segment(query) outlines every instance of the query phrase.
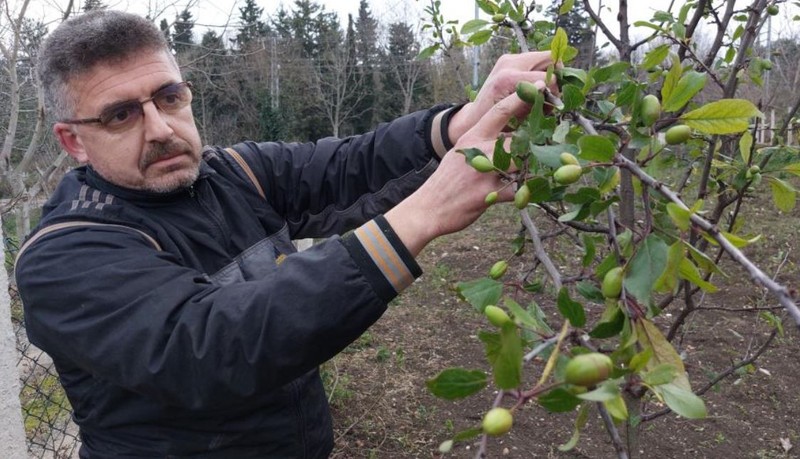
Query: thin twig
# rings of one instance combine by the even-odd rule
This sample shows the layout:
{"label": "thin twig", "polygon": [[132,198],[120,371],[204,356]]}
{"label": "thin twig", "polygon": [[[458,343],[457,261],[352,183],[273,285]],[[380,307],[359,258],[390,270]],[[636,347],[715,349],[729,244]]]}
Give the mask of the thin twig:
{"label": "thin twig", "polygon": [[612,440],[613,445],[617,453],[617,457],[620,459],[628,459],[628,453],[623,443],[618,430],[614,424],[613,420],[603,404],[600,402],[596,402],[597,406],[605,426]]}
{"label": "thin twig", "polygon": [[532,240],[536,257],[541,261],[545,268],[545,269],[552,280],[557,291],[560,291],[562,287],[561,275],[545,251],[537,228],[526,209],[522,209],[520,212],[523,224],[526,228]]}
{"label": "thin twig", "polygon": [[530,352],[524,356],[524,362],[528,363],[539,354],[547,348],[553,344],[558,341],[559,337],[558,335],[549,338],[541,343]]}

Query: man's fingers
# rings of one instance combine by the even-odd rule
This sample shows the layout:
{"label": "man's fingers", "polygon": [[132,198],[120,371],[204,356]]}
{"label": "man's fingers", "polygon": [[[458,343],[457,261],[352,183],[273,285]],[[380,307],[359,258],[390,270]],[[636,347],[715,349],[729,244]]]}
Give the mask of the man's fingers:
{"label": "man's fingers", "polygon": [[546,70],[549,65],[553,64],[550,51],[535,51],[517,54],[509,54],[501,57],[496,66],[497,69],[512,69],[524,71],[537,70]]}
{"label": "man's fingers", "polygon": [[[508,123],[512,117],[518,117],[530,111],[530,105],[524,102],[514,93],[513,93],[495,104],[475,125],[471,131],[475,136],[482,139],[495,138],[503,129]],[[533,83],[541,90],[544,86],[544,82]]]}

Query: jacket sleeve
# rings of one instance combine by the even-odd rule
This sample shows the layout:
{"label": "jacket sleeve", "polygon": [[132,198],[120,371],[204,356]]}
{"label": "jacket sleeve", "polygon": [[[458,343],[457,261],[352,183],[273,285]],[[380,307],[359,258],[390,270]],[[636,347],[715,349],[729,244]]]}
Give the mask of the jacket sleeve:
{"label": "jacket sleeve", "polygon": [[437,106],[430,110],[410,114],[388,123],[381,124],[376,130],[367,134],[342,139],[326,138],[313,143],[247,142],[233,146],[252,168],[270,203],[288,222],[292,238],[323,237],[343,233],[388,210],[419,187],[435,169],[447,139],[443,140],[437,124],[446,106]]}
{"label": "jacket sleeve", "polygon": [[29,247],[16,264],[18,284],[25,309],[26,326],[31,341],[60,361],[72,363],[93,376],[172,405],[196,409],[223,407],[281,386],[321,364],[359,337],[384,311],[389,300],[422,273],[381,216],[342,238],[336,237],[285,259],[269,277],[225,286],[213,285],[201,272],[181,266],[172,254],[159,251],[134,232],[101,227],[63,229],[45,236]]}

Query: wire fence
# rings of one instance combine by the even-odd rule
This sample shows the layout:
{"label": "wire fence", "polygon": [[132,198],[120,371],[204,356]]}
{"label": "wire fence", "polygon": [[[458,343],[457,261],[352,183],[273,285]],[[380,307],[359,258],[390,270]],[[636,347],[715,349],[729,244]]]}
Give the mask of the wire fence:
{"label": "wire fence", "polygon": [[[52,359],[45,353],[29,342],[26,334],[22,304],[19,293],[15,285],[11,283],[8,290],[11,302],[12,325],[15,333],[18,358],[17,365],[19,372],[21,390],[20,397],[24,427],[26,436],[28,453],[31,458],[56,459],[77,458],[80,444],[77,427],[72,420],[72,410],[61,385]],[[12,266],[17,247],[16,242],[6,237],[7,264]]]}

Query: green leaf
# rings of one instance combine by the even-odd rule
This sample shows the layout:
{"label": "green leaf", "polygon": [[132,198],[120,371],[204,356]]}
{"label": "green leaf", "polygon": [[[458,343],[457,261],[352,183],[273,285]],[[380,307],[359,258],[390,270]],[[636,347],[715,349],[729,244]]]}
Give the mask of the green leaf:
{"label": "green leaf", "polygon": [[467,40],[467,41],[473,45],[481,45],[485,43],[492,37],[493,31],[490,29],[484,29],[486,30],[481,30],[471,35]]}
{"label": "green leaf", "polygon": [[625,62],[617,62],[607,66],[593,69],[590,73],[594,78],[596,84],[616,80],[623,77],[626,73],[629,67],[629,64]]}
{"label": "green leaf", "polygon": [[629,364],[629,368],[634,372],[638,372],[645,368],[645,367],[653,356],[654,352],[652,348],[648,348],[633,356]]}
{"label": "green leaf", "polygon": [[669,364],[676,368],[676,375],[672,383],[688,391],[692,390],[687,376],[683,362],[677,352],[672,345],[663,335],[657,327],[649,320],[642,318],[634,322],[638,340],[643,350],[652,350],[653,354],[645,366],[646,370],[652,370],[662,364]]}
{"label": "green leaf", "polygon": [[574,5],[574,0],[565,0],[559,9],[559,15],[565,15],[570,12]]}
{"label": "green leaf", "polygon": [[480,7],[481,10],[490,15],[496,14],[499,10],[494,2],[483,0],[476,0],[476,4]]}
{"label": "green leaf", "polygon": [[589,333],[589,336],[596,339],[606,339],[615,336],[621,332],[625,323],[625,315],[618,307],[613,317],[608,321],[598,323]]}
{"label": "green leaf", "polygon": [[427,381],[426,384],[430,392],[437,397],[449,400],[464,398],[480,391],[487,385],[487,376],[482,370],[468,370],[460,368],[451,368],[442,371],[434,378]]}
{"label": "green leaf", "polygon": [[676,203],[671,202],[666,205],[667,212],[673,222],[679,229],[683,231],[687,231],[690,227],[690,223],[691,211]]}
{"label": "green leaf", "polygon": [[481,149],[477,148],[467,148],[461,149],[456,151],[465,155],[465,159],[468,164],[470,163],[472,159],[478,156],[486,156]]}
{"label": "green leaf", "polygon": [[553,62],[558,62],[563,60],[566,50],[568,46],[568,37],[566,33],[563,28],[559,27],[556,31],[551,42],[550,48],[551,52],[551,57]]}
{"label": "green leaf", "polygon": [[669,54],[670,46],[666,44],[664,44],[650,50],[645,56],[642,62],[641,67],[645,70],[649,70],[660,64]]}
{"label": "green leaf", "polygon": [[661,91],[661,100],[664,101],[668,100],[677,86],[683,72],[683,70],[678,56],[673,54],[672,57],[672,63],[663,83]]}
{"label": "green leaf", "polygon": [[753,144],[753,136],[749,130],[743,134],[739,140],[739,148],[742,159],[744,164],[747,165],[750,163],[750,157]]}
{"label": "green leaf", "polygon": [[566,141],[566,138],[570,131],[571,127],[571,123],[565,119],[560,122],[553,134],[552,138],[554,142],[562,144]]}
{"label": "green leaf", "polygon": [[534,178],[526,182],[526,184],[531,191],[531,195],[530,202],[535,203],[545,202],[551,199],[552,193],[549,181],[543,177],[534,177]]}
{"label": "green leaf", "polygon": [[651,370],[643,374],[642,378],[645,383],[651,386],[655,386],[669,383],[673,381],[677,375],[677,369],[671,364],[666,363],[658,365]]}
{"label": "green leaf", "polygon": [[784,333],[783,324],[781,318],[769,311],[763,311],[759,314],[759,318],[765,321],[769,325],[774,328],[777,329],[780,336],[783,337]]}
{"label": "green leaf", "polygon": [[614,398],[609,400],[603,401],[603,405],[604,405],[606,409],[613,418],[618,421],[623,421],[628,419],[628,413],[626,405],[622,396],[618,394],[618,396]]}
{"label": "green leaf", "polygon": [[589,420],[589,414],[590,404],[582,404],[575,421],[575,429],[572,436],[568,442],[562,445],[558,446],[559,451],[566,452],[572,450],[577,444],[579,440],[581,432]]}
{"label": "green leaf", "polygon": [[[544,320],[544,314],[532,314],[523,308],[515,301],[509,298],[504,298],[504,304],[510,311],[516,323],[524,328],[529,329],[542,334],[548,334],[552,333],[552,330]],[[533,304],[535,312],[539,307],[534,304]]]}
{"label": "green leaf", "polygon": [[440,46],[438,43],[431,46],[427,47],[420,51],[416,58],[418,60],[422,60],[427,59],[431,57],[439,50]]}
{"label": "green leaf", "polygon": [[784,166],[781,170],[792,174],[798,176],[800,176],[800,163],[795,163]]}
{"label": "green leaf", "polygon": [[522,347],[522,341],[518,334],[518,327],[512,323],[506,323],[502,328],[499,334],[483,332],[479,333],[479,337],[486,345],[486,355],[493,368],[494,383],[501,389],[510,389],[517,388],[521,381],[523,352]]}
{"label": "green leaf", "polygon": [[595,390],[576,395],[579,399],[591,401],[600,402],[612,399],[620,395],[620,391],[617,382],[613,380],[608,380],[600,384]]}
{"label": "green leaf", "polygon": [[577,146],[570,144],[564,144],[560,145],[531,145],[531,152],[540,163],[552,168],[557,168],[561,166],[560,158],[560,154],[564,152],[568,152],[574,155],[578,155],[578,150]]}
{"label": "green leaf", "polygon": [[689,259],[683,258],[680,263],[679,271],[680,277],[696,285],[706,292],[710,293],[714,293],[718,291],[718,288],[709,282],[705,281],[702,277],[696,265],[692,263]]}
{"label": "green leaf", "polygon": [[677,288],[681,263],[685,258],[685,248],[679,239],[669,247],[666,267],[654,286],[654,290],[665,293],[672,292]]}
{"label": "green leaf", "polygon": [[510,166],[511,162],[511,155],[505,151],[504,144],[505,137],[500,136],[496,141],[494,146],[493,159],[493,165],[498,169],[503,171],[507,171]]}
{"label": "green leaf", "polygon": [[457,284],[456,289],[460,296],[471,304],[477,311],[482,313],[485,307],[492,304],[497,304],[502,294],[503,284],[495,280],[486,278],[482,278],[474,281],[464,282]]}
{"label": "green leaf", "polygon": [[557,304],[560,313],[569,320],[572,326],[579,328],[584,326],[586,321],[585,311],[580,303],[574,301],[570,298],[568,289],[566,287],[562,287],[558,295]]}
{"label": "green leaf", "polygon": [[713,260],[704,253],[685,241],[681,241],[689,251],[691,257],[700,269],[706,272],[712,272],[727,277],[727,275],[715,264]]}
{"label": "green leaf", "polygon": [[641,244],[626,270],[626,275],[624,281],[624,286],[626,290],[642,303],[649,304],[651,300],[651,294],[654,286],[666,267],[668,247],[658,236],[651,234]]}
{"label": "green leaf", "polygon": [[457,433],[452,440],[457,442],[462,441],[469,440],[477,437],[483,433],[482,428],[478,427],[467,429]]}
{"label": "green leaf", "polygon": [[461,30],[461,34],[466,35],[471,34],[480,30],[490,22],[480,19],[472,19],[463,24]]}
{"label": "green leaf", "polygon": [[674,112],[679,110],[700,91],[702,90],[706,83],[708,74],[691,71],[682,76],[672,91],[669,98],[664,100],[663,105],[663,111],[668,112]]}
{"label": "green leaf", "polygon": [[579,294],[588,300],[602,304],[605,300],[600,289],[594,284],[586,281],[582,281],[577,284],[576,288]]}
{"label": "green leaf", "polygon": [[574,85],[569,84],[562,87],[562,100],[564,103],[563,111],[570,111],[582,107],[585,101],[585,97],[581,89]]}
{"label": "green leaf", "polygon": [[746,239],[731,233],[722,231],[719,233],[733,245],[737,248],[742,248],[747,246],[758,241],[761,237],[761,234],[749,239]]}
{"label": "green leaf", "polygon": [[692,128],[707,134],[729,134],[741,132],[748,129],[750,119],[762,114],[750,101],[742,99],[722,99],[707,104],[681,116],[681,120]]}
{"label": "green leaf", "polygon": [[564,201],[573,204],[588,204],[600,200],[601,198],[600,192],[595,188],[585,187],[581,187],[577,192],[573,193],[566,194],[564,197]]}
{"label": "green leaf", "polygon": [[612,161],[616,150],[614,143],[609,139],[600,135],[583,135],[578,141],[578,145],[580,149],[580,157],[586,160],[602,162],[608,162]]}
{"label": "green leaf", "polygon": [[707,412],[706,407],[702,399],[697,396],[693,392],[673,383],[658,386],[653,389],[662,396],[666,404],[676,413],[688,419],[701,419],[707,417]]}
{"label": "green leaf", "polygon": [[545,394],[538,397],[538,401],[541,406],[550,412],[556,413],[561,412],[569,412],[574,410],[581,403],[581,399],[572,394],[564,388],[556,388]]}
{"label": "green leaf", "polygon": [[585,249],[585,253],[582,259],[582,267],[588,267],[592,262],[596,254],[596,248],[595,239],[589,234],[584,233],[580,236],[582,237],[583,245]]}
{"label": "green leaf", "polygon": [[771,186],[773,201],[778,209],[786,213],[790,212],[795,207],[797,191],[788,183],[775,177],[769,176],[767,178]]}

